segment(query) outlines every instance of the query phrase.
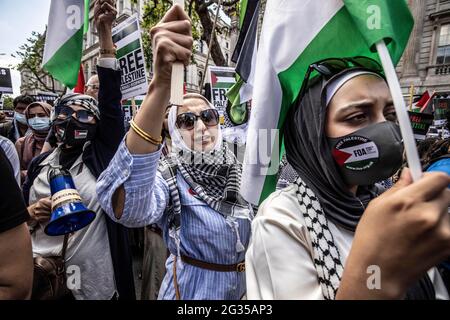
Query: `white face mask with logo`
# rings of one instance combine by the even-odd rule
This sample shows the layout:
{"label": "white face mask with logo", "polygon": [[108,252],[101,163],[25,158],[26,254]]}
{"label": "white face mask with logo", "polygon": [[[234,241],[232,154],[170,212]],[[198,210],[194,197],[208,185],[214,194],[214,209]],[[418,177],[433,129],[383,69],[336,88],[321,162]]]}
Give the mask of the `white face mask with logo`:
{"label": "white face mask with logo", "polygon": [[35,118],[28,119],[28,124],[31,128],[32,130],[39,131],[47,131],[50,127],[50,118],[48,117],[33,117]]}
{"label": "white face mask with logo", "polygon": [[370,185],[388,178],[392,176],[401,166],[403,158],[403,143],[399,127],[394,122],[388,121],[373,124],[358,130],[348,135],[336,138],[328,138],[329,143],[332,155],[339,168],[344,181],[351,186],[358,185]]}

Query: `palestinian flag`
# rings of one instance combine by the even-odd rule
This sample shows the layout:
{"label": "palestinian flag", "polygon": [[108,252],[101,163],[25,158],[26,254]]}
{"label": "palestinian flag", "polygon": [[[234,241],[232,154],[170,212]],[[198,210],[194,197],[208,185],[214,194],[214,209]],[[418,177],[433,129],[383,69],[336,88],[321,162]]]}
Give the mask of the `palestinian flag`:
{"label": "palestinian flag", "polygon": [[235,82],[234,73],[234,72],[227,71],[223,70],[212,69],[211,72],[211,83],[212,87],[230,88]]}
{"label": "palestinian flag", "polygon": [[[236,69],[237,76],[236,78],[236,82],[227,93],[227,96],[232,105],[231,106],[230,113],[238,115],[241,113],[245,113],[247,109],[245,103],[246,102],[252,99],[254,77],[254,73],[256,65],[257,43],[257,29],[259,13],[259,0],[245,0],[241,2],[241,21],[240,22],[241,28],[239,37],[231,60],[237,64]],[[246,12],[242,12],[243,8]]]}
{"label": "palestinian flag", "polygon": [[[319,1],[267,0],[257,57],[252,105],[241,188],[241,193],[245,199],[255,204],[259,203],[275,190],[279,159],[283,148],[281,135],[270,134],[273,129],[282,129],[287,112],[297,96],[308,67],[312,63],[322,59],[341,57],[364,56],[380,61],[374,45],[381,40],[385,40],[394,64],[398,62],[407,44],[413,24],[413,19],[405,0],[325,0]],[[266,131],[266,136],[260,133]]]}
{"label": "palestinian flag", "polygon": [[428,104],[429,101],[432,97],[427,89],[417,100],[413,105],[412,107],[412,111],[415,112],[421,112],[421,109]]}
{"label": "palestinian flag", "polygon": [[76,87],[78,76],[82,54],[83,34],[87,31],[88,25],[89,0],[52,0],[50,8],[42,66],[46,70],[55,78],[70,88]]}

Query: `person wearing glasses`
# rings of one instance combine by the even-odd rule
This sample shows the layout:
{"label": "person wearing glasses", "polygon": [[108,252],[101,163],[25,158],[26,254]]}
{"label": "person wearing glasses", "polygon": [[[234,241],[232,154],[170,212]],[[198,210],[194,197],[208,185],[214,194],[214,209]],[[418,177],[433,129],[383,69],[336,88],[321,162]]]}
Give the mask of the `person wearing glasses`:
{"label": "person wearing glasses", "polygon": [[[48,173],[55,167],[59,167],[69,172],[85,206],[96,213],[94,221],[84,228],[70,234],[66,254],[66,268],[69,276],[77,277],[69,288],[74,298],[80,300],[135,299],[131,255],[128,240],[128,229],[112,221],[102,210],[95,192],[97,178],[108,165],[125,133],[121,99],[120,81],[121,75],[112,40],[111,28],[116,16],[114,1],[96,1],[94,18],[99,35],[101,56],[98,61],[97,70],[101,85],[98,95],[98,101],[91,96],[73,93],[67,94],[57,100],[51,117],[52,125],[57,141],[57,147],[53,151],[42,154],[36,158],[29,167],[27,179],[23,189],[30,216],[29,226],[32,230],[33,255],[45,257],[60,255],[64,236],[49,236],[43,231],[50,220],[52,209],[51,195]],[[75,272],[70,273],[69,266],[75,266]]]}
{"label": "person wearing glasses", "polygon": [[98,100],[99,83],[99,79],[97,74],[96,74],[92,76],[91,76],[85,86],[85,90],[84,93]]}
{"label": "person wearing glasses", "polygon": [[284,133],[287,160],[299,176],[295,182],[282,190],[276,191],[262,203],[252,225],[252,240],[246,255],[247,297],[253,299],[447,299],[449,295],[444,282],[435,266],[446,259],[450,252],[450,218],[447,212],[450,203],[449,176],[441,173],[427,174],[414,184],[408,169],[403,171],[400,181],[385,193],[377,183],[393,175],[402,164],[403,144],[390,92],[380,66],[375,60],[362,57],[342,59],[328,59],[312,64],[308,70],[297,100],[292,106],[286,118]]}
{"label": "person wearing glasses", "polygon": [[192,40],[190,19],[179,6],[175,4],[151,31],[154,42],[154,76],[140,110],[135,119],[130,122],[131,128],[110,164],[100,177],[97,184],[97,193],[103,208],[112,219],[129,227],[139,227],[155,223],[161,227],[170,255],[166,262],[166,273],[159,292],[159,299],[240,299],[245,293],[245,271],[244,257],[250,234],[250,222],[253,214],[252,209],[238,193],[242,167],[222,140],[218,111],[200,94],[185,94],[182,106],[171,106],[168,117],[168,124],[172,145],[171,153],[161,159],[162,140],[161,135],[166,108],[169,103],[172,64],[176,61],[188,65],[191,56]]}
{"label": "person wearing glasses", "polygon": [[[99,79],[97,74],[91,76],[85,86],[84,90],[84,94],[92,97],[98,101],[99,83]],[[55,149],[56,147],[56,141],[57,141],[53,128],[51,128],[45,140],[41,153],[44,153]]]}

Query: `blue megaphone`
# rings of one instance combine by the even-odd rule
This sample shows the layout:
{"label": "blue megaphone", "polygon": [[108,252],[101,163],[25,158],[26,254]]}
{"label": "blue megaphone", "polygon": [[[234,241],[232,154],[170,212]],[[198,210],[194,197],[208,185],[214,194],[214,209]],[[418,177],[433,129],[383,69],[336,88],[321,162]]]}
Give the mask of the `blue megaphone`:
{"label": "blue megaphone", "polygon": [[[429,163],[425,168],[425,172],[433,172],[437,171],[444,172],[450,175],[450,155],[446,155],[430,161],[430,165]],[[449,187],[450,189],[450,184]]]}
{"label": "blue megaphone", "polygon": [[82,200],[78,192],[75,187],[73,180],[70,174],[67,170],[59,169],[50,169],[48,176],[50,183],[52,206],[51,219],[43,231],[50,236],[59,236],[71,233],[81,229],[88,225],[94,220],[96,215],[94,211],[88,209],[82,202]]}
{"label": "blue megaphone", "polygon": [[[432,162],[425,168],[427,172],[439,171],[444,172],[450,175],[450,159],[449,155],[445,155],[429,162]],[[442,264],[446,269],[450,270],[450,259],[449,257],[446,261],[442,262]],[[450,207],[449,209],[449,214],[450,212]],[[447,187],[450,188],[450,185]]]}

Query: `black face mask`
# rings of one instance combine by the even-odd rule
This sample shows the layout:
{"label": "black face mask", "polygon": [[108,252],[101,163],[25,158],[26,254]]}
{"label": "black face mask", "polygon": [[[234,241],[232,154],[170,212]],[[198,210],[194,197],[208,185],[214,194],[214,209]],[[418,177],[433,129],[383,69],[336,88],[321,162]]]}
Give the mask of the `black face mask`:
{"label": "black face mask", "polygon": [[65,146],[79,147],[84,145],[88,141],[92,140],[95,136],[96,130],[96,124],[90,124],[82,123],[73,118],[70,118],[65,120],[56,120],[54,124],[54,131],[58,140],[58,142]]}
{"label": "black face mask", "polygon": [[373,124],[342,137],[334,138],[328,138],[329,143],[333,157],[339,168],[341,174],[345,182],[351,186],[356,185],[360,186],[369,185],[381,181],[390,177],[401,167],[403,158],[403,144],[399,126],[390,121],[386,121],[379,123]]}

